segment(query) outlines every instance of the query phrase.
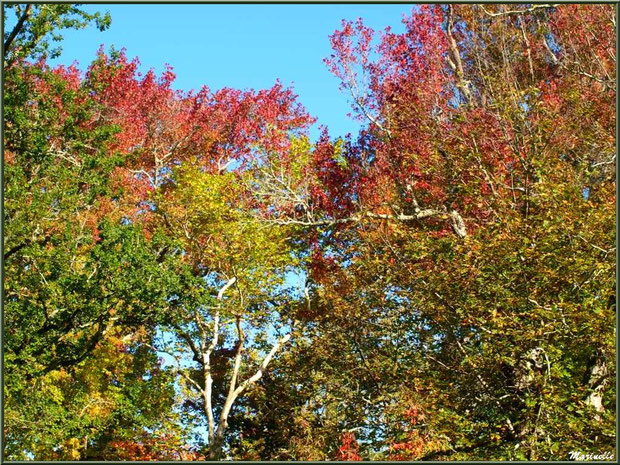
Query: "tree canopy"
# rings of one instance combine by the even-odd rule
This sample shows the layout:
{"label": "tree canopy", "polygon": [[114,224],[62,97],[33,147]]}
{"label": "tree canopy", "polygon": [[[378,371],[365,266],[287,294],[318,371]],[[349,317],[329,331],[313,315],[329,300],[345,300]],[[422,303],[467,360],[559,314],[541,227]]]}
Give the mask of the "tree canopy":
{"label": "tree canopy", "polygon": [[110,26],[109,14],[87,13],[77,4],[4,4],[4,301],[4,459],[11,460],[566,460],[571,451],[613,451],[616,438],[616,267],[616,88],[616,18],[614,5],[419,5],[403,20],[404,32],[374,31],[361,20],[347,21],[327,39],[333,49],[324,64],[339,79],[363,128],[356,136],[330,135],[328,127],[313,141],[309,129],[315,122],[293,90],[277,82],[268,89],[176,91],[173,70],[140,72],[139,62],[122,51],[101,49],[87,69],[48,65],[63,29]]}

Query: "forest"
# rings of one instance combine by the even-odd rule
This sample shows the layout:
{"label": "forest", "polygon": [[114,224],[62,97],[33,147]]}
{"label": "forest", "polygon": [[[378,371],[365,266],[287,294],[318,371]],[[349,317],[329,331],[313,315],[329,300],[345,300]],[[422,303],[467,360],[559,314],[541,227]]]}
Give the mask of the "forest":
{"label": "forest", "polygon": [[102,48],[86,68],[48,64],[59,53],[63,31],[89,27],[107,30],[113,18],[75,4],[3,4],[3,460],[252,460],[307,461],[568,460],[572,453],[616,454],[616,4],[417,4],[403,20],[404,32],[371,29],[362,19],[348,18],[325,41],[332,49],[323,63],[338,79],[362,128],[357,134],[309,133],[316,121],[291,88],[277,82],[267,89],[208,88],[176,90],[174,70],[140,72],[140,61],[123,50]]}

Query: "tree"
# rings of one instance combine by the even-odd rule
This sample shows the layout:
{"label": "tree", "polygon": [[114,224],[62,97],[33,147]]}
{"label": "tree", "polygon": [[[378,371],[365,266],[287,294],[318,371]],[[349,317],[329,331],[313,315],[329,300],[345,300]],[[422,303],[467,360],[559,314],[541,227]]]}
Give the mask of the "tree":
{"label": "tree", "polygon": [[[4,30],[4,60],[5,66],[9,65],[20,59],[50,55],[53,59],[61,53],[61,47],[50,48],[50,39],[58,43],[63,38],[59,31],[63,29],[83,29],[93,22],[100,31],[106,30],[111,25],[111,18],[109,13],[101,14],[100,12],[88,13],[80,8],[81,4],[36,4],[32,3],[22,4],[4,4],[3,18]],[[13,11],[15,18],[12,28],[7,28],[7,18],[11,17],[9,11]]]}
{"label": "tree", "polygon": [[40,460],[123,459],[120,444],[131,444],[149,432],[149,436],[163,435],[159,447],[169,454],[173,448],[171,435],[176,435],[178,443],[187,434],[178,425],[178,415],[174,409],[174,389],[170,374],[161,369],[159,361],[148,345],[148,333],[145,329],[125,335],[117,327],[97,345],[88,359],[70,367],[53,370],[28,382],[23,370],[16,369],[11,363],[8,382],[9,394],[5,408],[5,424],[7,429],[6,456],[12,459],[23,460],[34,457]]}
{"label": "tree", "polygon": [[[274,356],[291,336],[291,322],[286,310],[278,300],[278,287],[282,286],[286,270],[294,265],[290,250],[286,244],[286,232],[281,229],[266,228],[243,211],[241,193],[235,189],[235,174],[204,175],[199,171],[180,172],[175,180],[178,187],[164,200],[158,203],[158,210],[170,225],[172,234],[180,235],[184,230],[187,240],[183,248],[205,284],[203,292],[211,288],[217,289],[217,295],[205,296],[203,302],[189,302],[181,296],[175,306],[178,312],[166,329],[175,335],[197,367],[189,371],[179,368],[179,372],[192,390],[199,394],[203,412],[207,416],[209,456],[216,459],[220,457],[229,415],[236,399],[260,378]],[[227,394],[225,390],[226,365],[220,367],[223,372],[217,380],[222,383],[214,392],[213,384],[214,380],[216,349],[220,350],[220,364],[228,364],[227,359],[234,358]],[[230,349],[218,349],[220,341],[234,344]],[[265,330],[273,324],[275,333]],[[218,412],[219,420],[215,420],[214,411]],[[222,404],[215,406],[214,398]],[[260,358],[263,349],[267,353]]]}
{"label": "tree", "polygon": [[[159,236],[146,241],[142,226],[128,219],[135,207],[125,193],[129,190],[111,175],[124,161],[124,155],[110,151],[117,130],[95,117],[100,109],[75,67],[50,69],[42,59],[35,63],[20,61],[5,70],[4,188],[4,321],[7,326],[4,342],[5,408],[5,455],[12,458],[40,457],[45,459],[86,457],[111,428],[139,431],[170,418],[173,395],[171,379],[160,375],[145,383],[153,385],[138,397],[136,388],[143,380],[139,378],[157,366],[153,352],[129,358],[120,351],[103,353],[121,338],[130,338],[153,327],[158,312],[166,308],[169,293],[178,283],[174,274],[164,271],[177,258],[162,254],[168,240]],[[118,376],[124,379],[123,386],[102,386],[104,373],[96,370],[118,365]],[[160,403],[152,402],[152,395],[159,390]],[[137,366],[126,368],[126,359],[134,360]],[[152,414],[142,407],[153,403]],[[138,413],[141,409],[146,414],[142,420]],[[57,422],[67,423],[63,430]]]}
{"label": "tree", "polygon": [[[295,96],[278,83],[271,89],[256,92],[227,89],[212,93],[206,87],[197,93],[174,92],[170,87],[174,76],[169,69],[158,79],[151,71],[142,77],[137,71],[138,60],[129,61],[122,51],[109,57],[102,53],[88,70],[86,81],[95,90],[93,98],[104,107],[100,117],[121,127],[115,149],[128,154],[131,161],[117,172],[138,193],[133,199],[142,207],[137,218],[149,228],[150,234],[159,234],[180,241],[175,247],[193,272],[185,278],[189,288],[171,298],[170,312],[163,318],[159,343],[153,346],[180,361],[176,371],[188,386],[188,397],[199,396],[200,409],[207,420],[209,457],[217,458],[221,455],[229,416],[235,400],[261,377],[273,357],[290,337],[290,316],[279,296],[286,272],[296,265],[288,236],[291,232],[284,228],[267,228],[256,213],[272,206],[257,203],[251,194],[256,180],[251,175],[271,157],[288,156],[291,135],[302,132],[312,120],[295,100]],[[214,371],[219,343],[236,337],[234,362],[226,396],[213,387]],[[254,373],[243,382],[239,381],[243,362],[257,365]],[[189,370],[180,364],[183,353],[199,365]],[[273,343],[268,339],[283,326],[283,331]],[[168,335],[177,336],[170,348]],[[219,364],[225,363],[226,357],[219,357]],[[216,382],[225,383],[223,374]]]}
{"label": "tree", "polygon": [[[606,361],[613,357],[614,276],[613,197],[613,91],[606,83],[615,63],[613,50],[614,14],[609,7],[533,8],[428,6],[405,18],[405,34],[384,33],[376,50],[380,58],[370,61],[372,32],[361,23],[346,23],[331,37],[335,53],[326,62],[352,94],[354,107],[370,124],[343,160],[361,183],[349,183],[358,210],[322,223],[351,231],[330,235],[330,259],[342,271],[323,273],[321,283],[336,313],[348,314],[358,308],[378,309],[387,304],[404,309],[398,331],[404,331],[422,359],[405,353],[397,357],[402,376],[415,381],[414,407],[421,405],[427,421],[407,440],[394,440],[393,449],[413,451],[400,457],[409,459],[439,457],[549,458],[568,454],[575,436],[582,443],[611,444],[615,390],[604,379],[614,374]],[[398,339],[387,315],[378,326],[383,334],[370,353],[381,360],[380,341]],[[561,32],[572,20],[577,34]],[[559,431],[557,424],[570,425],[570,433]],[[434,212],[417,222],[426,208]],[[592,326],[582,324],[599,314]],[[593,178],[596,192],[588,184]]]}

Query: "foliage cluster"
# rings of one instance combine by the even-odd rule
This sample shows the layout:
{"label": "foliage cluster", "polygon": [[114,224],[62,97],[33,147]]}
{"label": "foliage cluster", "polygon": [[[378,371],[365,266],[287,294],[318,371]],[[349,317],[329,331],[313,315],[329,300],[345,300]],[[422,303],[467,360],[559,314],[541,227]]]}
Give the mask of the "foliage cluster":
{"label": "foliage cluster", "polygon": [[101,51],[86,71],[46,64],[62,28],[108,27],[109,15],[85,13],[78,5],[8,4],[3,13],[16,15],[4,38],[4,458],[62,460],[190,460],[231,458],[247,460],[564,460],[572,450],[613,450],[615,439],[615,311],[616,19],[613,5],[421,5],[403,20],[405,33],[375,32],[360,20],[347,22],[329,38],[334,52],[324,61],[339,79],[364,127],[357,137],[332,138],[326,128],[315,142],[307,134],[313,121],[291,90],[276,82],[272,89],[176,91],[173,71],[143,73],[124,51]]}

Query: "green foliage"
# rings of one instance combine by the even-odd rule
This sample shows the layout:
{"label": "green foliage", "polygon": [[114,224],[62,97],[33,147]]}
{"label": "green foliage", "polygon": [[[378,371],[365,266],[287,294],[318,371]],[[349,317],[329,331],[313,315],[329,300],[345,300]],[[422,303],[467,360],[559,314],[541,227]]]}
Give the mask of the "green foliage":
{"label": "green foliage", "polygon": [[154,197],[159,214],[163,216],[168,229],[168,233],[181,238],[187,257],[198,273],[215,283],[235,277],[237,294],[231,303],[233,307],[238,306],[238,312],[253,305],[260,305],[275,291],[283,285],[286,271],[293,269],[297,262],[290,245],[290,228],[277,227],[263,222],[253,214],[243,175],[232,173],[214,174],[202,173],[198,169],[184,167],[175,171],[174,182],[160,197]]}
{"label": "green foliage", "polygon": [[[24,4],[10,3],[3,6],[4,32],[4,58],[5,62],[11,63],[18,59],[27,58],[37,58],[41,56],[57,57],[61,52],[61,47],[52,47],[52,42],[60,42],[63,38],[60,31],[64,29],[83,29],[93,22],[100,31],[106,30],[111,25],[111,18],[109,13],[101,14],[100,12],[88,13],[80,8],[81,4]],[[12,19],[11,23],[7,24],[8,17]]]}
{"label": "green foliage", "polygon": [[[127,218],[132,209],[123,201],[124,186],[118,184],[113,173],[124,157],[107,151],[117,129],[92,122],[98,108],[88,96],[88,90],[71,80],[72,72],[56,73],[43,66],[24,65],[6,70],[5,79],[4,252],[5,392],[6,458],[19,459],[33,457],[45,460],[96,457],[106,441],[158,427],[174,431],[172,404],[175,395],[170,375],[158,371],[158,360],[147,344],[150,336],[145,336],[168,306],[168,298],[179,283],[176,273],[163,271],[176,261],[174,254],[162,254],[169,239],[157,236],[147,241],[141,225]],[[134,331],[142,331],[142,339],[131,356],[119,349],[120,337],[132,339]]]}
{"label": "green foliage", "polygon": [[41,460],[68,460],[101,458],[112,441],[132,439],[142,430],[175,432],[182,435],[173,407],[174,391],[170,374],[160,369],[157,358],[145,343],[146,330],[142,330],[122,337],[118,330],[113,330],[96,346],[88,360],[73,365],[67,369],[54,370],[29,382],[25,381],[25,373],[12,370],[5,384],[9,387],[5,409],[7,413],[5,419],[9,434],[7,438],[7,458],[15,460],[26,459],[28,453]]}

